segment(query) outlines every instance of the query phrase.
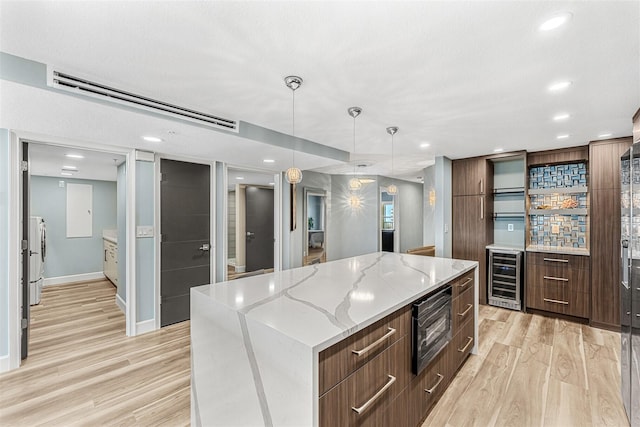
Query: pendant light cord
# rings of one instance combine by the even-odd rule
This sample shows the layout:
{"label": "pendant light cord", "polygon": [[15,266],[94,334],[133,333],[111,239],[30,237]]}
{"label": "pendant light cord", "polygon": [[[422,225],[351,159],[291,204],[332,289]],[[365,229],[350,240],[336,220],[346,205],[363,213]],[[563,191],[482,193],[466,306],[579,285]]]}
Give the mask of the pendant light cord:
{"label": "pendant light cord", "polygon": [[292,167],[295,167],[295,90],[292,90],[292,132],[294,147],[292,147]]}

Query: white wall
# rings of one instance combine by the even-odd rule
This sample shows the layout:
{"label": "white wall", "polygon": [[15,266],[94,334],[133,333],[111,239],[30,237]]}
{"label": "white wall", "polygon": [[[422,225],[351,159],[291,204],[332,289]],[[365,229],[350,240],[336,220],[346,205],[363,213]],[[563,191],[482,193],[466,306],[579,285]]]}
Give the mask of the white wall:
{"label": "white wall", "polygon": [[436,156],[436,170],[435,174],[436,192],[435,232],[436,256],[450,258],[452,254],[451,226],[452,222],[452,200],[451,177],[451,160],[442,156]]}

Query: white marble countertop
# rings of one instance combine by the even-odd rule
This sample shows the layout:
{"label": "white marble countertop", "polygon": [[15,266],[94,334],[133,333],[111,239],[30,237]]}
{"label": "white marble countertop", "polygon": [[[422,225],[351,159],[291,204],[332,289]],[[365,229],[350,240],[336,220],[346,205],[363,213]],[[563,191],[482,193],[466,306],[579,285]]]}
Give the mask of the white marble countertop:
{"label": "white marble countertop", "polygon": [[493,244],[488,245],[487,244],[486,249],[501,250],[507,250],[524,251],[524,245],[519,245],[521,246],[508,244],[493,243]]}
{"label": "white marble countertop", "polygon": [[103,230],[103,239],[106,240],[110,241],[117,244],[117,230],[113,229],[114,230],[105,230],[107,229]]}
{"label": "white marble countertop", "polygon": [[553,246],[529,245],[526,249],[527,252],[555,253],[559,254],[576,255],[589,256],[590,254],[589,250],[584,248],[565,247]]}
{"label": "white marble countertop", "polygon": [[265,325],[295,341],[318,352],[403,307],[478,265],[476,261],[469,261],[404,254],[380,252],[295,269],[238,279],[233,281],[196,287],[191,289],[192,293],[202,294],[217,304],[221,304],[251,320]]}

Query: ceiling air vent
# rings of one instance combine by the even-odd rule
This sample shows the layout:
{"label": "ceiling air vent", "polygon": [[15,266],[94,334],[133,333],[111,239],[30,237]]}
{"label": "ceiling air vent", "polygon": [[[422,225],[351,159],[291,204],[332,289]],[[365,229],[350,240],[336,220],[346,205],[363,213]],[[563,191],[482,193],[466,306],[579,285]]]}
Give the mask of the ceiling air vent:
{"label": "ceiling air vent", "polygon": [[48,85],[58,89],[98,99],[165,115],[193,122],[213,128],[234,132],[238,132],[238,122],[236,121],[215,116],[134,94],[81,78],[49,68],[48,73]]}

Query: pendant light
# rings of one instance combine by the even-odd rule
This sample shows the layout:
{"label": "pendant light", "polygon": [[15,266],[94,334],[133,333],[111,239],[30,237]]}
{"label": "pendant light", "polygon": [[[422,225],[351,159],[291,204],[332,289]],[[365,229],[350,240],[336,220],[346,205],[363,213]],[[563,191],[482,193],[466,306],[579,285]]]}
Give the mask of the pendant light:
{"label": "pendant light", "polygon": [[[399,129],[398,127],[387,127],[386,130],[391,136],[391,174],[393,177],[394,171],[394,153],[393,138]],[[393,184],[392,184],[387,187],[387,193],[391,195],[393,195],[397,194],[397,187]]]}
{"label": "pendant light", "polygon": [[[284,80],[287,87],[291,89],[292,93],[292,135],[295,139],[295,91],[302,85],[303,81],[302,77],[294,76],[287,76]],[[302,172],[299,168],[295,167],[295,150],[296,149],[292,148],[292,166],[286,170],[286,180],[291,184],[299,184],[302,180]]]}
{"label": "pendant light", "polygon": [[[356,147],[356,118],[361,114],[362,110],[360,107],[353,106],[348,109],[348,113],[353,119],[353,155],[355,155]],[[359,178],[356,177],[356,166],[354,160],[353,171],[353,176],[348,185],[350,191],[357,191],[361,189],[362,183]]]}

